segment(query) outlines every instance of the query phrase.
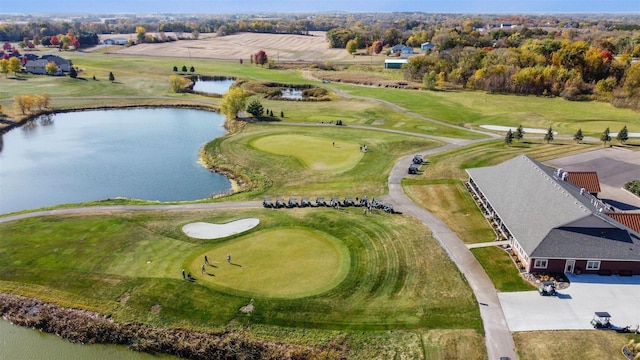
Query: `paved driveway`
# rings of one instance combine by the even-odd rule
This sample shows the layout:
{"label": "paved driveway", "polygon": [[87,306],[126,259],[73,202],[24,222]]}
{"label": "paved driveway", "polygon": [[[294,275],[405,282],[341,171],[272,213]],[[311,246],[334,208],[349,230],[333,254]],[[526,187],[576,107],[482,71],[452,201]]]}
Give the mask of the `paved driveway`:
{"label": "paved driveway", "polygon": [[562,168],[568,171],[597,171],[602,191],[599,195],[599,197],[614,206],[622,210],[631,210],[640,211],[640,198],[634,196],[630,193],[623,189],[624,184],[629,181],[640,178],[640,151],[633,151],[612,147],[582,153],[552,160],[545,162],[549,165]]}
{"label": "paved driveway", "polygon": [[613,325],[623,327],[629,325],[633,327],[640,323],[640,276],[627,277],[613,276],[583,275],[572,275],[570,278],[571,284],[569,288],[559,291],[559,296],[541,296],[535,291],[504,293],[498,293],[498,297],[502,306],[510,331],[554,330],[577,329],[592,329],[590,321],[595,311],[606,311],[612,315],[611,321]]}

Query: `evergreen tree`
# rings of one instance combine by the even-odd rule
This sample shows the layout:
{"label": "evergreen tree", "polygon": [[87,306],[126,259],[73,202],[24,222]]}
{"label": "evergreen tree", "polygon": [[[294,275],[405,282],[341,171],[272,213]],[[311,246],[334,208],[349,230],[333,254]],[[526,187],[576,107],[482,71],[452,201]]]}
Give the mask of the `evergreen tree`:
{"label": "evergreen tree", "polygon": [[251,114],[254,118],[259,118],[263,116],[264,110],[262,105],[259,100],[254,98],[254,99],[250,101],[247,107],[247,112]]}
{"label": "evergreen tree", "polygon": [[284,113],[282,110],[280,114],[281,118],[284,118]]}
{"label": "evergreen tree", "polygon": [[626,125],[619,131],[619,132],[616,138],[620,143],[624,144],[628,139],[628,131]]}
{"label": "evergreen tree", "polygon": [[514,137],[514,133],[513,133],[510,128],[505,136],[505,143],[506,145],[511,146]]}
{"label": "evergreen tree", "polygon": [[109,74],[109,81],[113,82],[115,79],[114,75],[111,71]]}
{"label": "evergreen tree", "polygon": [[184,64],[182,68],[181,69],[181,70],[183,73],[187,72],[187,68]]}
{"label": "evergreen tree", "polygon": [[192,65],[190,68],[190,72],[193,73],[195,72],[195,69]]}
{"label": "evergreen tree", "polygon": [[605,148],[608,141],[609,142],[611,141],[610,130],[611,129],[607,128],[606,129],[602,134],[600,138],[601,141],[603,141]]}
{"label": "evergreen tree", "polygon": [[75,79],[76,77],[77,79],[77,72],[75,68],[71,66],[69,74],[70,77]]}
{"label": "evergreen tree", "polygon": [[522,125],[519,125],[519,126],[516,130],[514,134],[513,134],[515,139],[519,142],[523,137],[525,133],[524,129],[523,129]]}
{"label": "evergreen tree", "polygon": [[544,137],[544,140],[548,143],[549,143],[554,140],[554,136],[553,132],[552,127],[550,127]]}
{"label": "evergreen tree", "polygon": [[574,135],[573,139],[577,141],[579,144],[583,139],[584,137],[582,131],[580,127],[577,132]]}
{"label": "evergreen tree", "polygon": [[173,69],[174,72],[177,72],[178,70],[177,66],[174,66]]}

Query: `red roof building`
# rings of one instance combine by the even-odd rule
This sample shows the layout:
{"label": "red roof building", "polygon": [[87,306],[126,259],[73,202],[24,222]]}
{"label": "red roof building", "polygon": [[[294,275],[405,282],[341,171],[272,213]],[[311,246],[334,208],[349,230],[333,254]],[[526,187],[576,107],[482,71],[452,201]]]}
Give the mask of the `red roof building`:
{"label": "red roof building", "polygon": [[567,180],[568,182],[586,190],[588,192],[595,196],[601,191],[597,174],[598,173],[594,171],[574,172],[567,172]]}
{"label": "red roof building", "polygon": [[640,213],[623,213],[617,212],[615,213],[607,213],[608,216],[620,223],[633,230],[638,233],[640,233]]}

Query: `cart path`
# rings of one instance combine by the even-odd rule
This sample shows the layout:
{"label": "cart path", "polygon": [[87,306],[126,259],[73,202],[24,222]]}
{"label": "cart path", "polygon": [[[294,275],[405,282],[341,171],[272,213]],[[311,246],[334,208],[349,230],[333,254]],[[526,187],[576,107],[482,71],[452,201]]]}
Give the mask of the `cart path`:
{"label": "cart path", "polygon": [[[391,171],[388,182],[389,192],[389,197],[397,210],[411,215],[422,221],[432,232],[432,236],[436,239],[467,280],[478,302],[485,334],[485,343],[489,359],[498,359],[504,356],[514,359],[518,359],[511,332],[508,327],[504,313],[495,288],[491,280],[475,257],[459,237],[444,223],[431,213],[416,204],[406,196],[401,185],[402,178],[406,176],[408,168],[412,162],[413,154],[398,161]],[[457,146],[454,143],[443,147],[433,149],[421,154],[426,155],[437,153]]]}

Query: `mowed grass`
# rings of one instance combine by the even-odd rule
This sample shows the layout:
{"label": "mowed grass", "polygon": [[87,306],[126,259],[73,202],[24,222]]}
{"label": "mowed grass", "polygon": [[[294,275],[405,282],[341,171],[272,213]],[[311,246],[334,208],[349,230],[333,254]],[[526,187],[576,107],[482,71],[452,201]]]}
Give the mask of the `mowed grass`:
{"label": "mowed grass", "polygon": [[[0,263],[4,264],[0,277],[0,290],[13,292],[107,313],[119,321],[141,321],[155,325],[207,329],[214,329],[248,321],[238,310],[253,298],[256,309],[250,316],[250,322],[256,324],[325,330],[466,329],[481,331],[481,322],[476,302],[463,278],[422,224],[410,217],[376,213],[363,217],[360,209],[354,208],[339,211],[329,208],[279,210],[172,211],[99,214],[88,216],[65,216],[28,219],[0,225]],[[324,265],[337,267],[327,270],[331,279],[307,289],[316,295],[293,298],[279,298],[262,294],[260,289],[242,288],[243,276],[234,284],[231,269],[223,269],[226,254],[231,253],[233,262],[248,270],[260,252],[271,252],[268,267],[284,262],[288,251],[306,258],[304,266],[273,271],[281,274],[265,281],[272,281],[272,293],[287,285],[283,281],[285,274],[309,278],[323,276],[317,272]],[[222,223],[246,217],[257,217],[262,222],[248,233],[217,240],[200,240],[187,237],[181,230],[184,224],[200,221]],[[208,281],[187,282],[181,279],[181,269],[190,269],[197,278],[204,254],[208,254],[211,261],[222,261],[217,268],[208,267],[222,281],[230,280],[225,286]],[[321,245],[306,243],[321,252],[306,253],[300,247],[300,236],[311,237]],[[268,251],[258,242],[261,238],[278,247]],[[279,235],[296,229],[304,231],[287,238]],[[162,304],[162,311],[156,315],[149,311],[156,304]],[[130,297],[125,304],[117,301],[126,294]]]}
{"label": "mowed grass", "polygon": [[628,109],[616,108],[609,104],[594,101],[586,102],[569,101],[559,98],[490,94],[482,92],[460,91],[423,91],[375,88],[341,84],[333,85],[353,95],[376,98],[391,102],[423,116],[460,126],[477,127],[485,125],[519,126],[544,129],[551,127],[562,135],[572,136],[580,127],[586,136],[599,136],[607,127],[616,132],[626,125],[630,132],[640,132],[640,118],[637,113]]}
{"label": "mowed grass", "polygon": [[634,339],[636,343],[640,342],[640,334],[621,334],[614,331],[598,331],[586,330],[584,331],[552,331],[518,332],[514,333],[514,340],[520,360],[549,359],[584,360],[617,359],[625,359],[621,352],[622,347],[628,343],[630,339]]}
{"label": "mowed grass", "polygon": [[[222,160],[230,164],[257,172],[268,180],[269,186],[259,196],[285,197],[346,196],[361,197],[365,195],[372,197],[387,194],[387,175],[398,157],[437,146],[439,142],[424,138],[376,131],[369,131],[338,126],[309,127],[305,126],[282,126],[266,124],[247,124],[242,132],[206,147],[205,151],[212,152],[220,151],[224,155]],[[355,166],[343,166],[343,172],[313,170],[299,159],[301,154],[307,154],[305,158],[323,159],[329,153],[335,156],[351,159],[347,161],[359,160]],[[277,154],[256,149],[254,143],[265,138],[286,141],[271,146],[285,150],[291,154]],[[313,145],[303,145],[309,150],[300,150],[292,146],[289,150],[286,139],[311,139]],[[359,151],[359,144],[366,144],[368,152]],[[304,160],[310,163],[317,160]]]}
{"label": "mowed grass", "polygon": [[406,193],[412,200],[438,217],[466,243],[475,243],[492,241],[496,240],[496,235],[490,227],[463,184],[456,180],[442,180],[410,179],[403,179],[403,187]]}
{"label": "mowed grass", "polygon": [[[251,296],[289,298],[308,296],[329,290],[344,280],[350,267],[350,258],[348,249],[337,239],[326,233],[302,228],[281,228],[261,231],[235,239],[235,240],[213,248],[192,262],[190,270],[198,280],[206,282]],[[202,274],[201,265],[205,265],[206,274]],[[209,265],[204,264],[204,256],[208,257]],[[231,255],[231,263],[226,260],[226,255]]]}
{"label": "mowed grass", "polygon": [[251,142],[251,145],[255,148],[262,151],[296,158],[305,166],[310,169],[315,171],[326,172],[332,174],[339,174],[347,171],[353,168],[363,158],[364,154],[361,148],[362,144],[340,140],[336,142],[335,139],[308,136],[283,134],[281,135],[263,136]]}

